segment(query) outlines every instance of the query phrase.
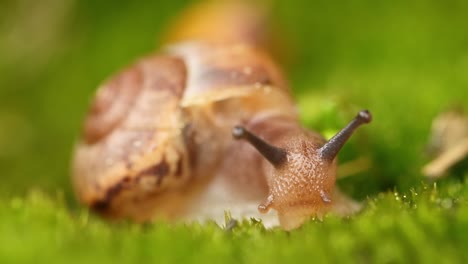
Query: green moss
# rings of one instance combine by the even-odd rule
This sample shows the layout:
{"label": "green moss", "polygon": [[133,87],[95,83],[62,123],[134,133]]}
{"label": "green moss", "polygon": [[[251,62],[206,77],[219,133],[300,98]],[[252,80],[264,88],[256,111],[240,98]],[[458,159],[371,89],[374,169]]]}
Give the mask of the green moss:
{"label": "green moss", "polygon": [[195,263],[212,261],[226,263],[283,263],[287,261],[299,262],[335,262],[339,263],[358,262],[381,263],[408,262],[431,263],[462,263],[468,249],[468,206],[466,182],[452,181],[442,187],[423,185],[406,193],[382,193],[368,200],[363,212],[349,219],[342,219],[329,214],[323,221],[311,221],[298,230],[287,232],[278,229],[266,230],[258,221],[245,219],[232,229],[227,230],[214,224],[170,224],[159,222],[144,226],[128,223],[107,223],[83,210],[73,212],[58,198],[52,198],[40,192],[33,192],[25,198],[4,199],[0,201],[0,245],[0,260],[4,263],[33,262],[38,259],[48,259],[50,263],[82,263],[86,262],[107,263],[129,263],[153,261],[164,263]]}
{"label": "green moss", "polygon": [[96,86],[108,76],[159,45],[159,38],[172,15],[178,13],[189,1],[120,2],[110,1],[48,1],[47,9],[33,1],[7,1],[0,3],[0,146],[0,263],[11,263],[46,261],[51,263],[172,262],[272,263],[289,262],[415,262],[460,263],[468,261],[468,195],[466,166],[460,166],[435,185],[426,181],[419,172],[429,159],[424,152],[432,119],[438,113],[453,105],[467,109],[468,88],[468,30],[466,26],[467,1],[391,1],[343,0],[339,4],[328,1],[275,1],[272,6],[273,17],[280,27],[275,29],[283,38],[291,56],[285,67],[299,105],[303,124],[330,136],[352,118],[360,108],[369,108],[375,121],[359,130],[339,155],[342,163],[362,157],[370,160],[370,168],[338,182],[344,191],[367,203],[362,213],[350,219],[340,219],[330,215],[321,222],[310,222],[300,229],[289,233],[279,230],[265,230],[259,222],[245,221],[229,232],[215,225],[171,225],[164,223],[141,226],[128,223],[110,224],[93,216],[76,204],[70,185],[69,174],[70,155],[90,98]]}

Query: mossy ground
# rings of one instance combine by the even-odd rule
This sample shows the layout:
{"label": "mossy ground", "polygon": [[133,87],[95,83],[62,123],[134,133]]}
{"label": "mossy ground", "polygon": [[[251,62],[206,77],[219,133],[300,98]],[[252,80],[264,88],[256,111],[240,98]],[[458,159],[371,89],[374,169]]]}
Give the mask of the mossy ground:
{"label": "mossy ground", "polygon": [[365,211],[350,219],[342,219],[329,215],[322,221],[311,221],[298,230],[286,232],[279,229],[265,230],[260,222],[246,219],[230,230],[213,224],[171,224],[156,222],[150,225],[140,225],[129,223],[110,224],[94,217],[84,210],[72,211],[59,199],[33,191],[29,196],[0,201],[0,222],[1,240],[0,257],[3,263],[31,263],[39,259],[54,263],[130,263],[143,262],[176,263],[282,263],[291,261],[295,263],[322,262],[346,263],[350,262],[381,263],[407,262],[412,263],[461,263],[466,261],[468,222],[467,200],[468,190],[464,182],[451,182],[440,188],[435,185],[424,185],[403,194],[389,192],[367,200]]}
{"label": "mossy ground", "polygon": [[91,215],[74,201],[69,180],[69,160],[90,96],[97,85],[113,72],[158,46],[160,37],[171,17],[187,5],[189,1],[156,3],[101,1],[48,0],[47,4],[25,1],[3,1],[0,5],[0,154],[0,263],[13,263],[46,261],[53,263],[93,262],[98,263],[127,262],[193,263],[214,261],[223,263],[338,262],[413,262],[462,263],[468,261],[468,194],[466,165],[459,166],[437,183],[427,182],[420,173],[421,168],[429,159],[424,152],[432,119],[441,111],[455,105],[468,108],[468,31],[466,19],[468,4],[464,1],[342,1],[338,4],[327,1],[275,1],[273,13],[289,56],[285,67],[300,107],[303,123],[328,135],[340,128],[361,108],[371,109],[375,120],[356,134],[339,156],[342,163],[364,156],[370,161],[370,168],[338,182],[345,192],[364,202],[365,209],[349,220],[328,216],[322,221],[312,221],[296,231],[265,230],[260,223],[247,220],[230,231],[214,225],[173,225],[159,222],[144,226],[127,223],[111,224]]}

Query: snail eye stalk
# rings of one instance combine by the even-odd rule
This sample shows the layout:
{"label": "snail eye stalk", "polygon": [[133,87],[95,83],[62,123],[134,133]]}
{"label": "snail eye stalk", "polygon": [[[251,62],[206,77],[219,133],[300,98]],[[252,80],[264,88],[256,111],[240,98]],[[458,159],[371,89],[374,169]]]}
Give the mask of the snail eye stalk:
{"label": "snail eye stalk", "polygon": [[232,129],[232,134],[235,139],[243,139],[250,143],[254,147],[259,151],[261,155],[265,157],[273,166],[278,167],[285,163],[287,159],[287,154],[286,150],[274,146],[266,142],[260,138],[253,134],[242,126],[237,126]]}
{"label": "snail eye stalk", "polygon": [[354,132],[357,128],[364,124],[372,122],[372,117],[371,113],[367,110],[361,110],[356,116],[347,126],[340,131],[319,149],[322,159],[332,161],[336,156],[343,146],[348,140],[349,138]]}

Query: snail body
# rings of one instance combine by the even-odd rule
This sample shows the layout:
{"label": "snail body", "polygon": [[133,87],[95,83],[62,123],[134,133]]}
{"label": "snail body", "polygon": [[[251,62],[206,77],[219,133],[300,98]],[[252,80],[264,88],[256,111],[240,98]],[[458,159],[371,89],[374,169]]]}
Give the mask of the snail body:
{"label": "snail body", "polygon": [[363,111],[344,129],[328,142],[319,134],[305,129],[300,125],[295,105],[288,86],[278,67],[267,54],[248,42],[191,41],[169,46],[161,54],[149,55],[108,80],[99,88],[84,125],[83,135],[76,147],[73,160],[73,181],[79,200],[101,214],[113,218],[129,218],[139,221],[145,221],[160,217],[170,219],[221,219],[227,209],[242,216],[264,216],[251,208],[257,207],[262,214],[274,209],[283,228],[289,230],[299,226],[310,217],[320,216],[335,205],[336,154],[357,126],[371,121],[369,112]]}

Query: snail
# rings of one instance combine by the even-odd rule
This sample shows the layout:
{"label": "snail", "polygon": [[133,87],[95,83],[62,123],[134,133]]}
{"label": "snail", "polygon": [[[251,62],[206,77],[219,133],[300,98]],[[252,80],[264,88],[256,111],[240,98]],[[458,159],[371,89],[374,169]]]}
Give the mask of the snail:
{"label": "snail", "polygon": [[[328,141],[317,133],[303,128],[298,119],[298,113],[287,83],[275,62],[256,44],[241,38],[237,41],[205,41],[201,38],[169,45],[161,52],[144,57],[103,83],[98,89],[85,121],[82,136],[75,148],[73,159],[73,182],[79,200],[97,212],[110,218],[130,218],[140,222],[163,217],[170,220],[220,218],[226,210],[245,216],[272,217],[287,231],[296,228],[312,217],[320,217],[334,206],[340,206],[340,195],[335,188],[337,154],[356,128],[372,120],[370,112],[363,110],[343,129]],[[278,214],[271,216],[270,208]]]}

